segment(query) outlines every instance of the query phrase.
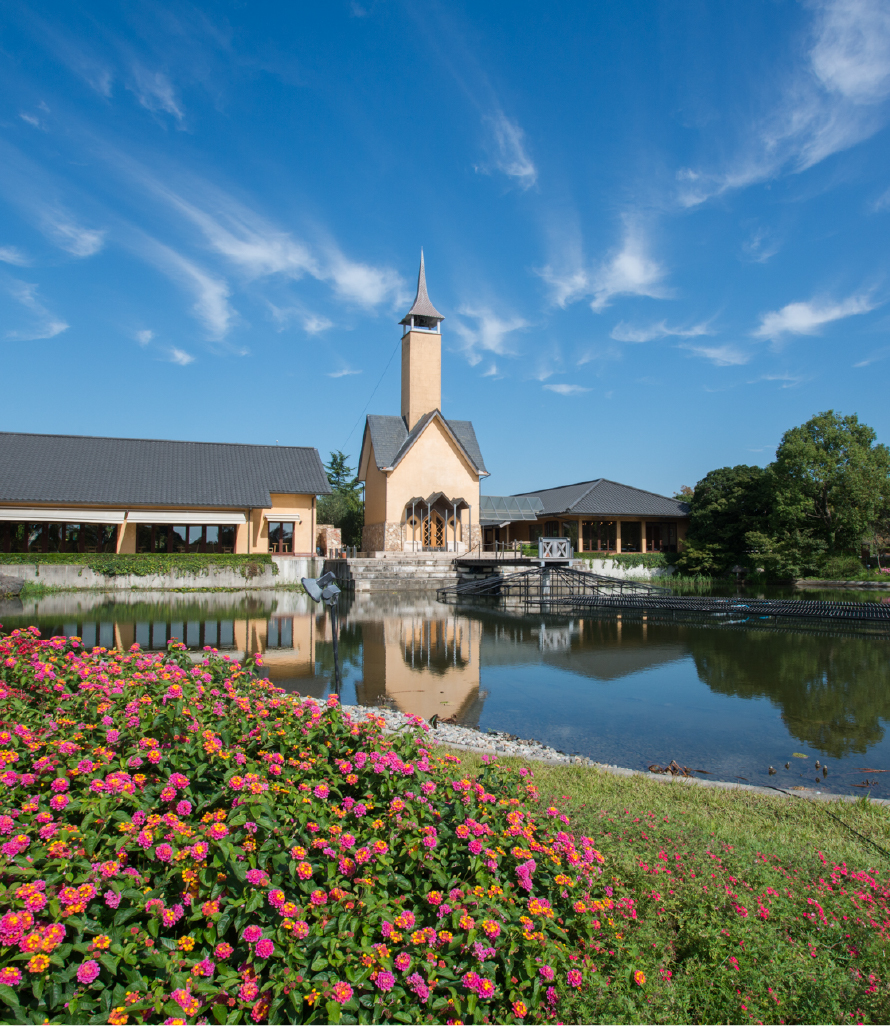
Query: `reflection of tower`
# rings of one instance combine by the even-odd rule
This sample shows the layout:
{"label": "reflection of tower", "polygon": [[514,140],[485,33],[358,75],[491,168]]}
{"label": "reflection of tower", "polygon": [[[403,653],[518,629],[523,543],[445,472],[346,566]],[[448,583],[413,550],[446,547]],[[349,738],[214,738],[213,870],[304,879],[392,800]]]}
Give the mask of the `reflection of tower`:
{"label": "reflection of tower", "polygon": [[402,712],[419,715],[428,720],[435,713],[442,719],[451,718],[462,719],[470,708],[476,706],[479,697],[481,625],[477,620],[457,616],[429,617],[432,610],[425,609],[386,617],[381,620],[364,623],[364,682],[356,688],[358,700],[364,704],[379,704],[386,700],[394,702]]}

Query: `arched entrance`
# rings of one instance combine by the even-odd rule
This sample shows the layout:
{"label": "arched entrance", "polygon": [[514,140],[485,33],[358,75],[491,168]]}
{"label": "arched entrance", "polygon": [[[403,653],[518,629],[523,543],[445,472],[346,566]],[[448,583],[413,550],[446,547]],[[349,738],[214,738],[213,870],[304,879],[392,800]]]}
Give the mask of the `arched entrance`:
{"label": "arched entrance", "polygon": [[460,551],[463,545],[464,526],[462,522],[462,511],[470,508],[463,498],[450,499],[439,491],[426,498],[414,497],[405,505],[403,547],[407,551],[434,550]]}

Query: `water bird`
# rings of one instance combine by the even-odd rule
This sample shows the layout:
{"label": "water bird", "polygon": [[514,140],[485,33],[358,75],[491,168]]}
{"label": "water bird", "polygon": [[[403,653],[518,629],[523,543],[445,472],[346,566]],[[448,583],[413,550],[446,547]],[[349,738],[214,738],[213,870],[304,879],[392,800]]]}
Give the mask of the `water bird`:
{"label": "water bird", "polygon": [[816,760],[815,764],[815,768],[818,769],[820,768],[820,761],[818,760]]}
{"label": "water bird", "polygon": [[827,766],[822,767],[823,778],[827,776],[828,770]]}
{"label": "water bird", "polygon": [[790,761],[785,763],[785,770],[790,769]]}
{"label": "water bird", "polygon": [[774,767],[770,765],[768,768],[769,775],[773,775],[777,772],[775,768]]}

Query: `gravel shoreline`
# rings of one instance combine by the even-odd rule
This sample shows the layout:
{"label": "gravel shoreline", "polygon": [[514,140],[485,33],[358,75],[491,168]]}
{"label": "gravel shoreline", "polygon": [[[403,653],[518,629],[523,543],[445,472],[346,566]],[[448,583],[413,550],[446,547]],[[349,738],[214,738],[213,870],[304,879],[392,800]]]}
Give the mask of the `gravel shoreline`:
{"label": "gravel shoreline", "polygon": [[[441,721],[430,732],[430,737],[438,743],[453,747],[521,758],[526,758],[553,763],[604,767],[604,765],[586,757],[568,755],[534,740],[523,740],[509,734],[494,731],[484,732]],[[387,731],[394,732],[413,725],[406,715],[390,708],[381,707],[343,706],[343,711],[355,719],[372,712],[385,721]]]}

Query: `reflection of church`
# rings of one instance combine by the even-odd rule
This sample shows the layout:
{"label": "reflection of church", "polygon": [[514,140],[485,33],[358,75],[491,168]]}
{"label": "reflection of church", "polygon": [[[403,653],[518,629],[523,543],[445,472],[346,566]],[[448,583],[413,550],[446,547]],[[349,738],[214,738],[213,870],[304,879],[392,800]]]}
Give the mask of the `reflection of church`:
{"label": "reflection of church", "polygon": [[359,478],[365,482],[365,522],[361,548],[367,552],[409,552],[433,549],[462,552],[479,542],[479,503],[480,479],[488,476],[471,421],[447,420],[441,412],[441,315],[428,298],[422,253],[415,303],[402,320],[401,416],[367,416],[359,466]]}

